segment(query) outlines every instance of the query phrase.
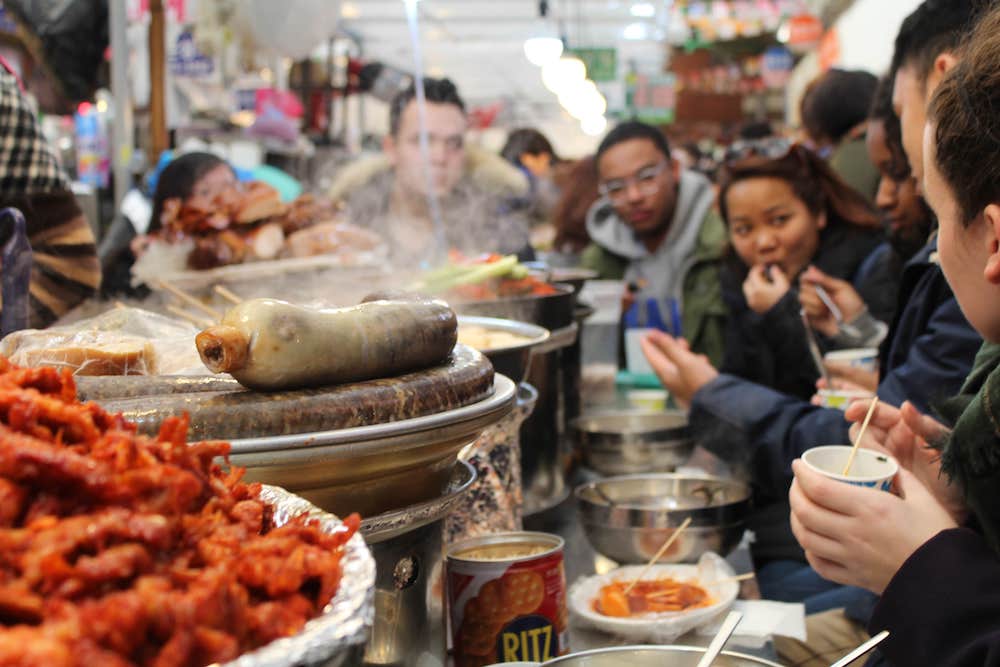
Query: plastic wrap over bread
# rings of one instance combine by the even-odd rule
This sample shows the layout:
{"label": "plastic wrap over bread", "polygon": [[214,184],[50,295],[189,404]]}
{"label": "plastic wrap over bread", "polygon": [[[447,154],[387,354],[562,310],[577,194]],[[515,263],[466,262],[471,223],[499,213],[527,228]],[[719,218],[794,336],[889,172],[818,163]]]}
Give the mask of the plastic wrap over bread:
{"label": "plastic wrap over bread", "polygon": [[25,330],[13,333],[0,341],[0,353],[19,366],[30,367],[48,366],[69,369],[78,376],[144,375],[204,373],[194,342],[198,330],[190,324],[141,309],[125,307],[113,309],[95,317],[43,330]]}

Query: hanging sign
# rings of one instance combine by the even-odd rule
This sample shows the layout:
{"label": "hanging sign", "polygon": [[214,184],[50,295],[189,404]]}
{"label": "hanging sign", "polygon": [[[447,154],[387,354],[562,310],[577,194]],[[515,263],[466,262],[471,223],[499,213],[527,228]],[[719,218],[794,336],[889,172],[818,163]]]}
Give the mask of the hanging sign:
{"label": "hanging sign", "polygon": [[585,63],[588,78],[596,83],[614,82],[617,78],[617,69],[618,61],[616,48],[580,48],[571,50],[572,53]]}
{"label": "hanging sign", "polygon": [[771,46],[764,52],[761,65],[761,76],[765,85],[769,88],[780,88],[786,86],[789,80],[794,66],[794,57],[787,48],[780,46]]}

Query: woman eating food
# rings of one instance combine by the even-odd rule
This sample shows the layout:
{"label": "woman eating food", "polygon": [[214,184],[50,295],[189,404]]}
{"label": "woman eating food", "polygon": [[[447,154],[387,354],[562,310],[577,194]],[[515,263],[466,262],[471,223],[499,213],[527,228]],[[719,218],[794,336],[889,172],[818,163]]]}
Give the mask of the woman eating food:
{"label": "woman eating food", "polygon": [[843,183],[819,157],[804,147],[794,145],[779,157],[752,156],[727,164],[720,177],[719,208],[728,226],[731,252],[722,277],[723,295],[729,313],[723,371],[805,399],[813,394],[818,372],[810,354],[802,321],[796,280],[811,264],[832,277],[864,283],[858,269],[865,258],[881,241],[876,215],[862,196]]}
{"label": "woman eating food", "polygon": [[[889,451],[901,464],[894,495],[839,483],[810,472],[799,460],[793,464],[796,480],[790,492],[793,530],[815,569],[830,580],[862,586],[882,595],[868,628],[872,633],[887,629],[891,633],[880,649],[891,664],[977,665],[996,664],[1000,653],[1000,428],[1000,405],[996,402],[1000,386],[1000,167],[996,157],[1000,150],[1000,120],[994,112],[1000,102],[1000,8],[987,14],[967,40],[963,58],[945,78],[932,99],[924,135],[923,190],[939,221],[940,264],[967,318],[986,341],[960,395],[941,406],[940,415],[951,425],[950,429],[906,404],[899,410],[879,407],[863,445]],[[847,416],[854,419],[868,406],[854,405]]]}
{"label": "woman eating food", "polygon": [[[691,399],[691,422],[705,446],[728,462],[744,462],[750,469],[754,487],[756,508],[749,521],[757,538],[751,549],[761,591],[767,598],[805,603],[808,612],[853,605],[868,593],[850,590],[822,579],[808,565],[790,530],[787,494],[791,479],[790,462],[804,450],[818,443],[848,442],[848,426],[839,410],[822,408],[718,370],[686,349],[684,341],[657,334],[645,343],[646,353],[661,379],[675,396]],[[926,241],[931,221],[918,214],[923,207],[914,197],[909,166],[902,148],[898,121],[886,95],[885,104],[872,111],[869,148],[883,175],[878,204],[885,217],[906,222],[893,226],[888,236],[892,254],[882,245],[865,260],[868,281],[886,288],[885,274],[896,270],[905,285],[898,293],[898,313],[881,354],[881,370],[877,391],[882,400],[896,406],[909,399],[926,410],[935,398],[958,392],[981,340],[964,319],[937,265],[929,260],[936,248],[932,242],[914,252],[910,240],[922,236]],[[856,289],[840,279],[831,294],[838,301],[847,290],[860,302]],[[857,605],[857,617],[869,618],[870,604]],[[819,271],[812,266],[804,275]]]}

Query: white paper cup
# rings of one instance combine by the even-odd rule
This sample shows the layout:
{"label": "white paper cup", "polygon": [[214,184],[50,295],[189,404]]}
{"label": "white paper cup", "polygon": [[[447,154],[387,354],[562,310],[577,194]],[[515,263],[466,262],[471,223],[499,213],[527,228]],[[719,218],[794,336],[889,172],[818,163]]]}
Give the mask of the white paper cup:
{"label": "white paper cup", "polygon": [[813,470],[829,478],[859,486],[889,491],[893,480],[898,471],[898,462],[892,457],[866,448],[859,448],[847,476],[841,474],[849,458],[852,447],[843,445],[819,446],[808,450],[801,457],[804,463]]}
{"label": "white paper cup", "polygon": [[624,337],[626,364],[627,368],[630,373],[640,375],[653,374],[654,372],[643,352],[641,346],[641,340],[649,333],[654,330],[650,328],[627,328],[624,333]]}
{"label": "white paper cup", "polygon": [[854,348],[834,351],[824,354],[824,361],[847,365],[852,367],[865,369],[871,372],[877,372],[878,368],[878,349],[874,348]]}
{"label": "white paper cup", "polygon": [[630,406],[635,409],[649,411],[662,411],[666,409],[669,392],[664,389],[636,389],[632,390],[628,390],[626,394]]}
{"label": "white paper cup", "polygon": [[820,397],[820,404],[824,407],[842,410],[846,410],[853,401],[858,400],[871,399],[874,395],[870,392],[858,390],[822,389],[817,392]]}

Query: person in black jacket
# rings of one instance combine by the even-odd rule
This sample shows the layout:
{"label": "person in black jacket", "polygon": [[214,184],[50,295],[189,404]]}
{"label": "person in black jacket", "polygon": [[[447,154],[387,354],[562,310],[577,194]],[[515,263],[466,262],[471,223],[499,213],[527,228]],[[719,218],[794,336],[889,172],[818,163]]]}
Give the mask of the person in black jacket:
{"label": "person in black jacket", "polygon": [[[850,606],[849,615],[862,624],[868,621],[874,599],[823,580],[808,567],[789,527],[787,493],[791,480],[790,462],[813,445],[849,442],[848,424],[840,410],[818,407],[798,397],[783,394],[730,374],[719,374],[673,341],[663,340],[665,359],[655,348],[647,351],[664,381],[676,397],[691,400],[690,420],[704,445],[726,460],[748,463],[753,477],[756,507],[749,524],[756,537],[752,550],[763,595],[772,599],[805,602],[810,613],[845,605]],[[936,261],[936,238],[932,238],[901,269],[897,312],[880,352],[880,381],[876,390],[882,401],[897,407],[907,400],[926,412],[935,401],[957,392],[970,369],[981,339],[964,317]],[[890,145],[871,144],[873,158],[883,171],[883,179],[892,180],[909,169],[896,132],[886,133],[877,131],[869,133],[872,139],[884,138]],[[896,217],[905,218],[913,229],[896,229],[896,235],[907,236],[930,228],[929,211],[912,201],[902,208],[923,212],[924,218],[915,213],[899,216],[899,206],[885,206]],[[900,191],[899,184],[883,183],[880,187],[885,197],[888,190]],[[894,153],[903,165],[878,157]],[[917,196],[910,185],[903,183],[902,193]],[[904,250],[907,243],[896,244]]]}
{"label": "person in black jacket", "polygon": [[[924,136],[924,183],[926,195],[941,222],[941,264],[971,322],[987,341],[960,396],[942,406],[940,413],[951,430],[907,406],[897,412],[880,410],[875,429],[862,444],[887,450],[898,458],[903,468],[897,481],[901,496],[857,494],[855,487],[833,484],[795,464],[796,482],[790,493],[795,533],[816,568],[831,579],[863,586],[883,594],[868,629],[891,631],[882,653],[894,664],[1000,665],[1000,428],[1000,257],[1000,169],[995,158],[1000,146],[1000,123],[993,112],[1000,100],[1000,7],[986,16],[968,41],[964,57],[944,79],[933,97]],[[835,530],[838,540],[828,539]]]}
{"label": "person in black jacket", "polygon": [[[891,452],[902,465],[896,484],[899,495],[857,493],[861,489],[813,475],[798,462],[794,465],[796,480],[790,492],[794,532],[817,570],[831,579],[862,586],[883,594],[869,625],[869,632],[891,631],[880,652],[893,665],[928,664],[954,666],[1000,665],[1000,428],[1000,263],[1000,166],[995,159],[1000,146],[1000,124],[994,111],[1000,100],[1000,6],[986,15],[965,43],[961,59],[936,87],[923,137],[923,192],[940,220],[940,263],[966,315],[986,341],[960,394],[940,407],[939,416],[950,428],[906,405],[900,410],[879,408],[861,445]],[[856,419],[863,407],[858,405],[848,415]]]}
{"label": "person in black jacket", "polygon": [[797,277],[812,264],[828,275],[850,281],[858,280],[859,291],[864,295],[864,277],[857,274],[862,261],[882,240],[877,216],[861,195],[842,182],[824,161],[804,147],[794,145],[779,157],[753,156],[728,163],[722,170],[719,183],[719,209],[727,224],[732,249],[722,275],[722,288],[728,314],[722,371],[807,400],[814,392],[819,373],[809,352],[798,295]]}
{"label": "person in black jacket", "polygon": [[[850,599],[803,567],[803,554],[790,533],[786,495],[791,479],[790,462],[811,446],[849,442],[848,425],[839,411],[823,409],[728,375],[720,375],[674,341],[660,339],[658,345],[646,344],[662,379],[678,397],[691,399],[691,422],[698,431],[710,435],[705,444],[726,459],[748,461],[753,473],[758,508],[750,522],[758,540],[751,546],[764,594],[770,597],[798,594],[802,600],[814,596],[809,612],[851,603],[850,617],[865,623],[870,615],[873,598],[850,594]],[[936,237],[904,267],[900,291],[900,309],[881,348],[878,394],[884,403],[898,407],[907,399],[922,411],[929,411],[932,403],[958,391],[971,366],[981,339],[964,317],[937,263]],[[903,71],[903,77],[941,78],[937,70],[930,72],[939,50],[954,50],[965,24],[973,13],[972,2],[943,5],[930,1],[914,14],[931,13],[919,35],[906,23],[899,39],[910,46],[896,52],[899,59],[917,72]],[[907,84],[899,97],[904,101],[902,139],[904,147],[915,145],[911,135],[922,133],[923,113],[913,113],[912,105],[924,106],[923,84],[911,92]]]}
{"label": "person in black jacket", "polygon": [[[880,175],[875,200],[882,217],[886,240],[866,258],[858,271],[865,276],[866,294],[863,298],[850,282],[831,277],[811,266],[800,278],[800,301],[812,327],[837,348],[876,348],[884,339],[897,311],[899,288],[904,265],[925,246],[934,226],[933,216],[918,192],[918,186],[902,147],[900,122],[892,106],[893,79],[886,77],[880,82],[865,130],[866,146],[872,164],[876,165]],[[835,388],[875,391],[878,384],[878,372],[846,364],[826,363],[827,370],[835,378]],[[839,312],[836,316],[827,304],[831,299]],[[827,294],[821,296],[816,288],[823,288]]]}

